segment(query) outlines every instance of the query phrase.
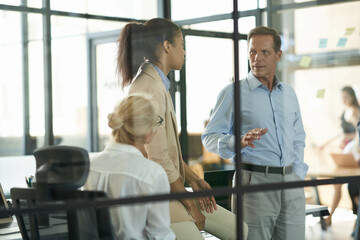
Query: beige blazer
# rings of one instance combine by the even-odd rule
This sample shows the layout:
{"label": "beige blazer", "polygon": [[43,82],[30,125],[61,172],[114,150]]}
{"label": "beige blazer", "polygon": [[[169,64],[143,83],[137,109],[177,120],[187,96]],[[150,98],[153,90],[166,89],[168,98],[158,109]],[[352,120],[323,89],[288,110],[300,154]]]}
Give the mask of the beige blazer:
{"label": "beige blazer", "polygon": [[151,97],[155,106],[157,114],[163,118],[164,120],[162,124],[158,129],[150,144],[145,146],[148,155],[147,157],[163,166],[168,176],[169,182],[171,183],[180,178],[184,184],[185,176],[183,162],[179,140],[176,120],[176,116],[174,110],[172,100],[168,91],[166,91],[165,87],[157,71],[149,64],[145,63],[141,68],[140,73],[135,78],[132,84],[130,85],[129,94],[134,93],[144,92]]}
{"label": "beige blazer", "polygon": [[[185,180],[185,175],[184,164],[182,156],[178,134],[176,118],[171,97],[169,93],[166,89],[156,69],[149,64],[145,63],[142,67],[130,86],[129,94],[142,92],[151,97],[155,106],[157,114],[163,118],[164,120],[162,124],[158,129],[151,142],[145,146],[147,154],[147,158],[159,163],[165,170],[167,174],[169,182],[172,183],[179,178],[184,184]],[[194,220],[180,201],[170,201],[170,217],[172,223]]]}

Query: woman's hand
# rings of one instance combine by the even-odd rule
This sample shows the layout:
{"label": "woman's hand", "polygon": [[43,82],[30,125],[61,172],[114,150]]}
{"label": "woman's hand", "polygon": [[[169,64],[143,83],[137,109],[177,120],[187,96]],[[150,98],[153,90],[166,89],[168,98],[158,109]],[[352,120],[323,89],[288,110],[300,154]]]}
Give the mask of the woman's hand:
{"label": "woman's hand", "polygon": [[200,231],[203,230],[204,230],[205,222],[206,218],[200,211],[193,201],[194,200],[190,200],[194,204],[191,204],[191,206],[187,208],[188,211],[194,219],[197,227]]}
{"label": "woman's hand", "polygon": [[[203,197],[197,198],[198,201],[201,209],[204,211],[213,213],[214,210],[217,210],[216,202],[214,197],[212,196],[208,197]],[[210,190],[211,188],[209,184],[203,179],[197,178],[199,179],[193,180],[195,181],[190,182],[190,185],[194,191],[205,190]]]}
{"label": "woman's hand", "polygon": [[266,128],[256,128],[249,131],[244,135],[242,136],[241,143],[241,147],[243,148],[247,146],[250,146],[251,148],[255,148],[255,145],[252,143],[256,140],[259,140],[261,136],[267,133],[268,129]]}

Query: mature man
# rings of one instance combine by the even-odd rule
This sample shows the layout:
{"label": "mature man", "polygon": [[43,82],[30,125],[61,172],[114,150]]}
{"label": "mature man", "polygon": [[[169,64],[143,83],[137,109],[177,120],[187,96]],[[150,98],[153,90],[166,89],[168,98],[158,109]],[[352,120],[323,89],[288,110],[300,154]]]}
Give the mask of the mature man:
{"label": "mature man", "polygon": [[[243,184],[256,184],[280,182],[297,181],[304,179],[308,168],[303,159],[304,155],[305,137],[298,100],[293,89],[285,83],[280,82],[275,73],[276,65],[282,56],[280,35],[273,29],[261,26],[251,30],[248,35],[248,57],[250,62],[251,70],[246,78],[240,81],[241,111],[241,124],[242,170],[241,175]],[[247,193],[243,196],[244,218],[249,228],[248,239],[258,240],[263,239],[305,239],[305,200],[303,188]],[[224,158],[234,158],[235,152],[234,135],[234,87],[232,83],[221,91],[209,122],[205,131],[202,136],[202,142],[207,150],[218,154]],[[251,141],[247,141],[250,137]]]}

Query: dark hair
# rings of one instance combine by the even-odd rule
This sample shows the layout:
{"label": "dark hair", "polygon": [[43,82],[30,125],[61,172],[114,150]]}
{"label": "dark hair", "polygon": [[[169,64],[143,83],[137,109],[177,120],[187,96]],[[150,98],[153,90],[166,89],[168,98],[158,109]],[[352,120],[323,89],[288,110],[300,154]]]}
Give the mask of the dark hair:
{"label": "dark hair", "polygon": [[248,35],[247,42],[249,43],[250,40],[253,36],[258,35],[271,35],[273,38],[274,44],[273,48],[277,54],[281,47],[281,40],[280,36],[276,30],[274,29],[263,26],[258,26],[251,30]]}
{"label": "dark hair", "polygon": [[156,52],[159,45],[168,40],[172,44],[173,44],[177,35],[181,30],[177,25],[169,20],[161,18],[156,18],[149,20],[143,24],[139,23],[130,23],[126,24],[121,33],[118,42],[117,69],[117,73],[120,80],[122,77],[122,87],[129,85],[132,81],[142,63],[146,60],[151,62],[155,62],[158,60],[158,56],[156,56]]}
{"label": "dark hair", "polygon": [[360,109],[360,106],[357,100],[355,92],[352,87],[348,86],[346,86],[342,88],[342,91],[347,93],[352,98],[351,105],[356,107]]}

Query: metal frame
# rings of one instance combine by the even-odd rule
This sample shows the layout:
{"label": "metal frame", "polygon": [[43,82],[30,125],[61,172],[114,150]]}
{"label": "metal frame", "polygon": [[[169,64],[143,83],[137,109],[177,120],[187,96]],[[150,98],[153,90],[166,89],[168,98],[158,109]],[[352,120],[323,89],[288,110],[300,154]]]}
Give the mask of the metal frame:
{"label": "metal frame", "polygon": [[[30,107],[29,98],[30,100],[29,93],[29,54],[28,43],[29,39],[28,34],[28,26],[27,13],[22,12],[21,15],[21,21],[22,51],[22,55],[23,81],[23,133],[23,141],[22,151],[24,155],[31,154],[33,149],[32,150],[32,145],[30,133]],[[26,6],[27,0],[22,0],[21,3]]]}
{"label": "metal frame", "polygon": [[51,43],[51,23],[50,4],[50,0],[43,0],[43,10],[44,8],[47,14],[43,14],[43,45],[44,51],[43,55],[44,61],[44,94],[45,100],[44,98],[45,108],[45,134],[44,138],[45,146],[54,145],[53,122],[53,103],[52,98],[53,100],[52,81],[52,66]]}
{"label": "metal frame", "polygon": [[[233,0],[233,32],[234,54],[234,102],[235,114],[234,118],[235,142],[235,167],[237,173],[241,173],[241,146],[241,128],[241,118],[240,111],[241,113],[240,96],[240,83],[239,79],[240,74],[239,67],[239,40],[240,40],[238,32],[239,32],[238,19],[238,12],[236,11],[238,8],[238,0]],[[237,212],[236,214],[237,238],[243,239],[243,208],[242,187],[242,177],[236,177],[236,181],[235,188],[237,192],[236,197],[237,200],[236,205]]]}
{"label": "metal frame", "polygon": [[106,33],[94,34],[87,34],[87,46],[88,64],[87,62],[88,70],[88,147],[91,152],[95,152],[100,151],[99,146],[98,116],[97,91],[97,83],[96,60],[96,46],[103,43],[116,42],[120,31],[111,31]]}

